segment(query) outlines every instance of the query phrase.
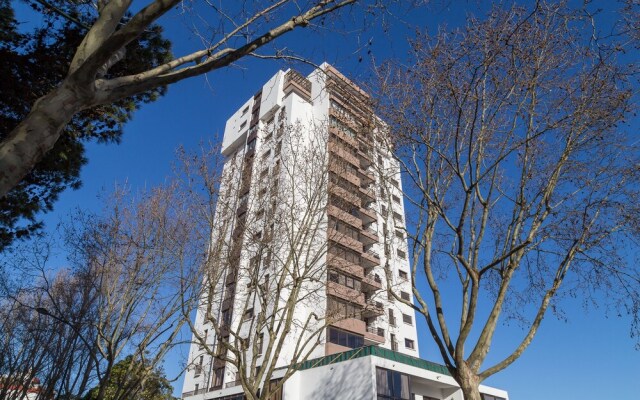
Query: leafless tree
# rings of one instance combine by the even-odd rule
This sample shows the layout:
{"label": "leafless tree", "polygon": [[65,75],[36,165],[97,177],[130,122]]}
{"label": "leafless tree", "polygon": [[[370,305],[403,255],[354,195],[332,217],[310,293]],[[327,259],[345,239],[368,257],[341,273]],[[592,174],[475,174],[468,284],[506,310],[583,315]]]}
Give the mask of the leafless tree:
{"label": "leafless tree", "polygon": [[[530,8],[493,8],[484,20],[469,18],[466,28],[449,33],[441,30],[434,38],[422,33],[412,41],[412,63],[401,68],[390,64],[379,68],[380,114],[388,124],[388,135],[383,137],[394,149],[406,177],[404,188],[411,220],[407,224],[412,253],[413,294],[417,300],[416,311],[423,315],[444,362],[463,390],[465,399],[480,400],[478,385],[490,376],[510,366],[529,346],[549,309],[558,311],[563,296],[581,296],[588,301],[603,301],[630,315],[633,335],[638,335],[640,273],[631,253],[637,251],[640,190],[640,151],[637,141],[625,126],[633,94],[625,66],[618,58],[615,43],[594,40],[591,19],[580,10],[571,10],[566,5],[538,2]],[[484,365],[500,320],[515,319],[523,324],[524,333],[516,347],[492,365]],[[459,295],[461,308],[457,310],[446,299]],[[449,291],[451,281],[458,285]]]}
{"label": "leafless tree", "polygon": [[[64,397],[83,392],[91,378],[92,361],[86,339],[91,337],[91,327],[81,322],[90,319],[91,289],[79,286],[79,280],[67,271],[62,271],[41,281],[30,272],[41,270],[48,262],[52,247],[44,241],[31,242],[30,248],[23,247],[5,258],[1,266],[23,271],[23,273],[6,274],[2,277],[3,289],[0,298],[3,311],[0,317],[4,340],[0,355],[0,373],[4,379],[0,394],[5,399],[21,399],[30,390],[38,390],[42,398],[52,398],[54,392]],[[65,316],[65,321],[53,319],[39,312],[53,306],[48,295],[55,295],[57,309]],[[48,286],[49,294],[44,293],[43,286]],[[48,385],[37,384],[46,381]]]}
{"label": "leafless tree", "polygon": [[[136,12],[131,0],[121,1],[97,1],[96,18],[76,52],[66,77],[57,88],[36,101],[29,114],[0,144],[0,196],[5,196],[34,166],[58,139],[62,129],[74,115],[82,110],[106,104],[230,65],[243,57],[252,55],[270,58],[282,57],[278,54],[256,54],[257,50],[295,28],[308,26],[318,21],[324,21],[328,14],[346,6],[353,4],[356,0],[319,0],[303,4],[287,0],[273,2],[237,3],[222,7],[207,1],[206,13],[212,13],[213,19],[208,24],[216,29],[206,35],[213,40],[207,40],[203,49],[129,76],[105,77],[106,72],[125,56],[127,45],[138,39],[147,28],[168,12],[184,2],[180,0],[154,0]],[[127,17],[128,12],[134,13],[131,17]]]}
{"label": "leafless tree", "polygon": [[[46,252],[10,260],[9,264],[23,270],[28,283],[14,291],[6,303],[16,305],[16,310],[6,309],[5,325],[11,340],[2,356],[10,356],[17,351],[26,353],[19,368],[3,367],[3,373],[28,371],[30,379],[20,378],[23,383],[37,377],[44,383],[43,396],[81,396],[91,387],[98,387],[95,399],[103,399],[115,364],[130,354],[136,362],[128,363],[128,375],[140,378],[133,385],[121,385],[109,393],[109,399],[130,399],[140,391],[150,370],[159,365],[169,350],[180,341],[179,333],[184,325],[183,315],[189,314],[196,304],[196,291],[199,285],[197,272],[205,257],[209,234],[200,235],[193,222],[196,214],[188,203],[175,196],[175,184],[169,184],[134,197],[119,189],[107,202],[102,214],[90,214],[78,211],[64,227],[63,235],[70,266],[53,272]],[[23,331],[10,326],[10,322],[23,324]]]}

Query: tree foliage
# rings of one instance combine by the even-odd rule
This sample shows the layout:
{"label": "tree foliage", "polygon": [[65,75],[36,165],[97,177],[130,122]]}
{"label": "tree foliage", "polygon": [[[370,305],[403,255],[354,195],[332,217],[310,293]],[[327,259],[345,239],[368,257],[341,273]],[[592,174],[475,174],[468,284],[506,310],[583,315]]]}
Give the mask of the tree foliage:
{"label": "tree foliage", "polygon": [[[44,24],[26,32],[20,29],[9,0],[1,0],[0,5],[0,57],[3,61],[0,65],[0,75],[11,78],[0,81],[0,142],[29,114],[32,103],[56,87],[64,78],[76,50],[94,19],[91,14],[76,3],[60,1],[50,3],[69,17],[65,18],[36,2],[29,2],[36,12],[43,13]],[[119,143],[124,124],[132,118],[134,112],[140,105],[153,101],[165,93],[166,88],[162,86],[104,105],[78,112],[66,125],[54,147],[40,159],[28,175],[4,197],[0,198],[0,251],[15,239],[29,236],[40,228],[39,214],[51,210],[59,194],[67,188],[77,188],[81,185],[80,176],[81,167],[87,162],[84,153],[85,144],[92,140],[101,143]],[[162,29],[157,25],[152,25],[142,34],[140,39],[128,47],[128,57],[110,70],[107,77],[154,67],[171,59],[170,43],[162,37]]]}
{"label": "tree foliage", "polygon": [[[172,394],[173,389],[161,368],[145,365],[143,360],[134,361],[134,357],[130,355],[125,358],[114,365],[111,376],[106,386],[106,390],[102,399],[107,400],[133,399],[140,400],[175,400]],[[93,387],[88,393],[83,400],[98,400],[99,388]],[[143,375],[138,372],[144,370],[151,370]]]}

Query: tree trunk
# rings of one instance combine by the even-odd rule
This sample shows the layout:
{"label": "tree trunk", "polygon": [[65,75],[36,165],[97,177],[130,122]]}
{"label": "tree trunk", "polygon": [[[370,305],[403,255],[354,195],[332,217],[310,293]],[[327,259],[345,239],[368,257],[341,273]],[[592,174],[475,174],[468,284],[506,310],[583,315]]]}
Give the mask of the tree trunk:
{"label": "tree trunk", "polygon": [[11,132],[0,144],[0,199],[4,196],[24,178],[35,166],[40,159],[54,146],[66,124],[70,121],[74,114],[83,109],[81,100],[76,91],[72,90],[71,85],[63,83],[61,86],[37,100],[27,117],[17,126]]}
{"label": "tree trunk", "polygon": [[464,400],[481,400],[479,389],[480,380],[477,376],[470,368],[465,365],[460,365],[457,369],[457,373],[455,377],[456,380],[460,386],[463,394]]}

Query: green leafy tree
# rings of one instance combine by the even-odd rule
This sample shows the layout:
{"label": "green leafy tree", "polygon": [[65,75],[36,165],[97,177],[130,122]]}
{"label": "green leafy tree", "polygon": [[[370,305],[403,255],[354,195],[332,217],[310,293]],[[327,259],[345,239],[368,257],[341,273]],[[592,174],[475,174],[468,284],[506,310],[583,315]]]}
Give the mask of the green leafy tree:
{"label": "green leafy tree", "polygon": [[[0,75],[11,78],[0,81],[0,142],[28,115],[32,104],[40,97],[52,90],[64,79],[73,56],[90,26],[91,15],[75,4],[68,2],[55,3],[57,14],[34,3],[34,10],[45,15],[44,25],[25,33],[18,30],[12,7],[8,0],[0,0],[0,65]],[[51,151],[45,154],[26,177],[4,197],[0,198],[0,251],[16,239],[27,237],[40,229],[42,224],[37,218],[43,212],[50,211],[59,194],[67,188],[77,188],[81,185],[80,174],[81,167],[87,162],[84,152],[85,144],[91,141],[103,143],[118,143],[121,137],[124,124],[132,118],[134,112],[141,104],[153,101],[166,92],[166,87],[159,87],[104,105],[82,111],[75,115],[66,126]],[[153,24],[142,34],[140,39],[127,48],[128,56],[110,70],[106,77],[116,74],[125,74],[161,64],[171,59],[170,42],[162,38],[162,28]]]}
{"label": "green leafy tree", "polygon": [[172,394],[173,389],[169,381],[161,369],[152,369],[140,360],[134,361],[131,355],[114,365],[110,379],[106,383],[106,387],[103,398],[99,399],[98,394],[100,392],[99,387],[92,388],[84,398],[84,400],[165,400],[172,400],[176,399]]}

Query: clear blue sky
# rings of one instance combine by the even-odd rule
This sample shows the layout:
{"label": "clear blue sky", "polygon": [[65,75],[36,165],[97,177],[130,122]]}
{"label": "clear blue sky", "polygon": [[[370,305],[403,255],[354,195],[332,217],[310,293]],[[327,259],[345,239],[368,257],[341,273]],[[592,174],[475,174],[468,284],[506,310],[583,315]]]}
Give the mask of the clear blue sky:
{"label": "clear blue sky", "polygon": [[[196,148],[200,141],[221,137],[226,119],[276,71],[287,66],[274,61],[250,60],[233,67],[173,85],[166,96],[155,103],[143,107],[126,127],[121,145],[89,145],[87,155],[89,162],[82,171],[83,188],[63,193],[53,212],[46,217],[47,229],[52,233],[56,223],[63,220],[74,207],[97,210],[101,207],[97,197],[103,190],[111,190],[116,182],[128,181],[133,187],[149,186],[163,181],[170,173],[170,167],[176,147]],[[487,384],[506,389],[513,400],[564,399],[604,399],[628,400],[640,398],[640,352],[634,350],[635,342],[629,338],[629,319],[613,317],[606,318],[604,310],[584,310],[578,301],[566,304],[568,322],[561,322],[550,315],[545,319],[537,336],[522,357],[506,370],[487,380]],[[294,32],[277,43],[309,57],[316,63],[328,61],[350,77],[364,79],[368,77],[373,55],[378,62],[390,57],[403,60],[407,52],[407,41],[416,27],[426,28],[433,32],[439,24],[454,27],[462,23],[466,12],[476,12],[477,2],[472,1],[459,8],[456,1],[444,6],[442,1],[405,13],[397,9],[395,17],[388,16],[388,25],[379,21],[360,33],[344,33],[355,29],[345,24],[343,33],[303,31]],[[179,55],[198,47],[200,41],[188,33],[189,16],[175,13],[162,20],[168,37],[174,39],[174,54]],[[524,334],[517,326],[501,326],[491,351],[502,355],[512,349],[513,343]],[[423,323],[419,325],[421,356],[438,362],[438,355]],[[186,351],[173,353],[164,366],[170,375],[176,372],[176,365],[184,361]],[[367,53],[368,48],[357,50],[372,38],[371,57]],[[175,385],[177,395],[181,392],[182,381],[178,380]],[[299,66],[304,72],[309,66]]]}

